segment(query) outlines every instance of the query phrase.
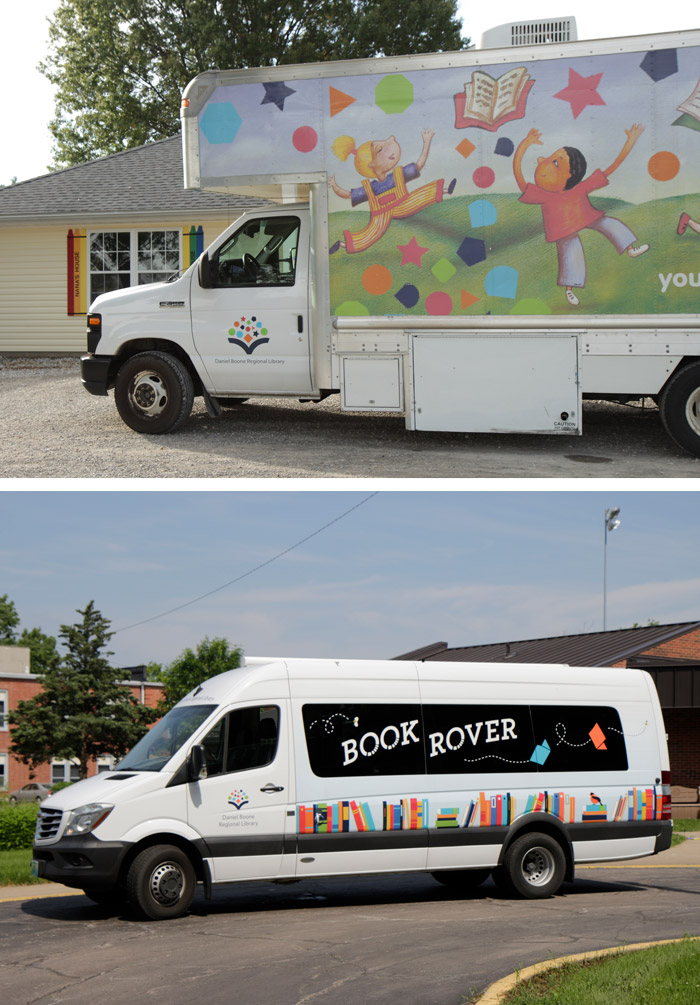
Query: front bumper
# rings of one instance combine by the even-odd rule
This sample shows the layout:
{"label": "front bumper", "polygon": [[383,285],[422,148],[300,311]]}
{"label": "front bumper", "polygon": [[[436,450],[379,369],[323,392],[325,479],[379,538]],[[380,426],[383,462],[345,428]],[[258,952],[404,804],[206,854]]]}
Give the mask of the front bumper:
{"label": "front bumper", "polygon": [[106,396],[110,385],[110,368],[114,357],[88,354],[80,358],[82,386],[93,395]]}
{"label": "front bumper", "polygon": [[84,888],[111,888],[117,885],[122,864],[131,844],[124,842],[102,842],[90,834],[62,840],[51,846],[34,845],[33,857],[37,865],[37,872],[40,877],[71,887]]}

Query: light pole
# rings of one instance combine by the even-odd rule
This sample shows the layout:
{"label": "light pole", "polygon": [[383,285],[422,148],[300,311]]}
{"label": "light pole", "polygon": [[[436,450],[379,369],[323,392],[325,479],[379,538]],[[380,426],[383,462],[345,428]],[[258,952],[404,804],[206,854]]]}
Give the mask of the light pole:
{"label": "light pole", "polygon": [[603,582],[603,631],[607,631],[607,541],[608,533],[613,531],[620,526],[621,521],[618,518],[620,511],[619,507],[614,507],[605,511],[604,535],[604,559]]}

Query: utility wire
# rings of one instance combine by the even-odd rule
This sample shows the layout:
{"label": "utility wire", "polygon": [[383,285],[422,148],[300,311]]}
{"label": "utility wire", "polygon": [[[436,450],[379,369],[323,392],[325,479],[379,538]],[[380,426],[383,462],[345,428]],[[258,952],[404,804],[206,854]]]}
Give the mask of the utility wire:
{"label": "utility wire", "polygon": [[333,519],[298,541],[267,560],[257,565],[231,580],[193,599],[161,613],[115,630],[114,635],[154,621],[179,611],[231,586],[250,576],[296,549],[340,521],[379,494],[378,492],[373,492],[351,507]]}

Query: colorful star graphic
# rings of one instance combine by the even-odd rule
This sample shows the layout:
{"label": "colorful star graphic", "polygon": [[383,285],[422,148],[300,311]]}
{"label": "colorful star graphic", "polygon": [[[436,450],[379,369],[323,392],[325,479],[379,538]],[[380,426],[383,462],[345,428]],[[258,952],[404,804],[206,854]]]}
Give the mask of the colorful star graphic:
{"label": "colorful star graphic", "polygon": [[283,82],[279,81],[280,82],[264,83],[265,96],[260,104],[273,103],[282,111],[284,111],[284,103],[286,98],[295,93],[295,90],[290,88]]}
{"label": "colorful star graphic", "polygon": [[419,245],[414,235],[407,245],[397,245],[398,249],[402,252],[402,256],[401,265],[414,264],[421,268],[421,262],[422,256],[429,250]]}
{"label": "colorful star graphic", "polygon": [[575,120],[588,105],[605,105],[605,102],[597,92],[603,73],[596,74],[589,77],[583,77],[570,67],[568,86],[554,95],[554,97],[570,103]]}

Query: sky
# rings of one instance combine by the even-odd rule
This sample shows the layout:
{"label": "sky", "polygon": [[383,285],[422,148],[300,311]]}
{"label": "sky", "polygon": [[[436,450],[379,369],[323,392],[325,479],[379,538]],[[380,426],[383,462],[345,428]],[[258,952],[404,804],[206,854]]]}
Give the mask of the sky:
{"label": "sky", "polygon": [[16,604],[22,627],[57,636],[61,625],[79,622],[77,611],[92,601],[111,624],[114,667],[169,662],[205,638],[224,637],[251,656],[351,658],[389,658],[439,640],[455,646],[597,631],[602,628],[605,509],[620,506],[621,524],[607,540],[607,629],[631,627],[634,623],[692,621],[700,618],[700,528],[695,491],[366,491],[333,491],[5,491],[0,494],[0,591]]}
{"label": "sky", "polygon": [[[10,97],[5,106],[6,142],[0,145],[0,184],[9,184],[13,177],[21,181],[44,174],[51,161],[52,139],[48,126],[54,111],[52,87],[35,67],[47,54],[47,19],[57,6],[57,0],[28,0],[25,4],[6,4],[3,13],[3,59],[0,71],[4,94]],[[662,5],[645,5],[634,10],[634,25],[630,25],[630,8],[625,5],[613,5],[605,0],[589,0],[585,5],[563,4],[524,5],[514,0],[504,0],[499,4],[497,18],[490,17],[485,5],[462,3],[459,10],[463,21],[463,31],[478,45],[484,29],[512,21],[564,16],[576,16],[579,38],[584,39],[624,35],[629,33],[644,34],[693,28],[697,27],[697,6],[684,0],[667,9]]]}

